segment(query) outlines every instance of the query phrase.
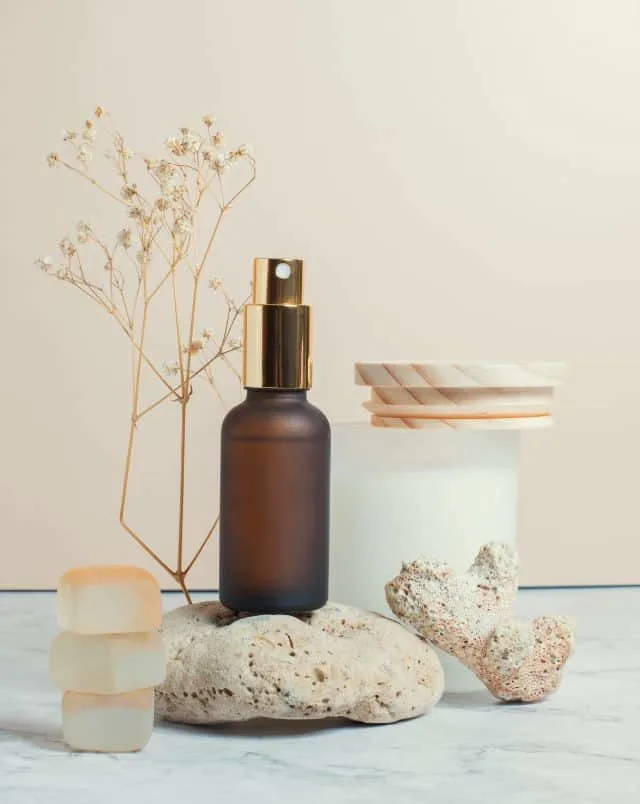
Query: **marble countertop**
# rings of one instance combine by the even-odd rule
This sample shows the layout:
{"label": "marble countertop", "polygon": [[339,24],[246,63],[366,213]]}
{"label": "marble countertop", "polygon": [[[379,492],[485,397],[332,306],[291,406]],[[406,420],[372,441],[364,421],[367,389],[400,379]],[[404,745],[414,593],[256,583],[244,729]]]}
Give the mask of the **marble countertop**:
{"label": "marble countertop", "polygon": [[[202,800],[216,804],[289,802],[302,799],[305,804],[408,804],[481,802],[519,804],[582,804],[637,801],[640,788],[640,588],[614,589],[525,591],[520,593],[519,608],[523,617],[550,611],[567,614],[578,622],[578,648],[567,666],[563,688],[546,702],[527,706],[498,704],[485,692],[447,695],[428,717],[388,726],[262,722],[213,728],[181,727],[158,723],[151,742],[142,753],[131,755],[74,754],[65,747],[60,738],[59,695],[48,680],[48,646],[56,630],[53,593],[0,593],[0,804],[159,804]],[[179,595],[166,595],[166,608],[182,605]]]}

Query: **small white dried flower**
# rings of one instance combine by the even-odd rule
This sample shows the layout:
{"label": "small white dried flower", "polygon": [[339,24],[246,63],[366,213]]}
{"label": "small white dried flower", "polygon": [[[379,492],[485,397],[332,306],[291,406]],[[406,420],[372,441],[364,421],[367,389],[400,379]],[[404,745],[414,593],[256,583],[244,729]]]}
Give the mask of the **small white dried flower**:
{"label": "small white dried flower", "polygon": [[242,145],[237,148],[231,151],[227,155],[227,161],[231,164],[235,163],[241,159],[245,158],[250,156],[250,147],[247,145]]}
{"label": "small white dried flower", "polygon": [[136,197],[138,194],[137,184],[126,184],[122,186],[121,190],[121,194],[122,198],[128,201]]}
{"label": "small white dried flower", "polygon": [[178,186],[175,181],[174,177],[170,176],[163,176],[160,181],[160,191],[163,197],[168,198],[173,197],[175,194]]}
{"label": "small white dried flower", "polygon": [[204,348],[204,343],[200,340],[193,340],[189,346],[182,347],[185,354],[196,354]]}
{"label": "small white dried flower", "polygon": [[184,127],[180,129],[180,136],[169,138],[165,144],[174,156],[183,156],[190,153],[197,153],[201,147],[202,139],[199,134]]}
{"label": "small white dried flower", "polygon": [[67,267],[62,265],[59,265],[56,271],[55,276],[59,279],[64,280],[69,279],[71,275]]}
{"label": "small white dried flower", "polygon": [[101,106],[97,106],[94,111],[94,116],[98,119],[102,119],[106,114],[106,113],[105,109]]}
{"label": "small white dried flower", "polygon": [[201,155],[204,161],[209,162],[214,159],[215,151],[211,146],[206,146],[201,149]]}
{"label": "small white dried flower", "polygon": [[163,368],[165,373],[170,376],[176,376],[179,372],[179,364],[175,361],[169,363],[164,361]]}
{"label": "small white dried flower", "polygon": [[183,141],[185,149],[189,152],[196,153],[200,148],[202,143],[202,139],[199,134],[189,131],[183,135]]}
{"label": "small white dried flower", "polygon": [[104,271],[109,273],[112,272],[114,267],[111,259],[108,259],[106,263],[105,263],[103,267]]}
{"label": "small white dried flower", "polygon": [[77,251],[76,247],[69,237],[65,237],[60,241],[59,246],[61,253],[66,257],[71,257],[75,255]]}
{"label": "small white dried flower", "polygon": [[123,148],[121,152],[124,159],[130,159],[134,156],[134,152],[131,149],[127,148]]}
{"label": "small white dried flower", "polygon": [[147,165],[148,169],[155,174],[156,178],[160,181],[166,181],[176,172],[176,168],[171,164],[165,160],[158,161],[150,161]]}
{"label": "small white dried flower", "polygon": [[216,122],[215,117],[214,118],[211,114],[207,114],[203,116],[202,120],[204,124],[207,128],[211,128],[215,123]]}
{"label": "small white dried flower", "polygon": [[60,159],[58,153],[50,152],[46,158],[47,164],[50,168],[60,166]]}
{"label": "small white dried flower", "polygon": [[143,249],[137,251],[135,257],[136,261],[141,265],[145,263],[148,259],[148,252]]}
{"label": "small white dried flower", "polygon": [[164,197],[160,197],[155,202],[155,208],[162,212],[167,210],[170,206],[169,201]]}
{"label": "small white dried flower", "polygon": [[184,216],[175,219],[172,230],[174,234],[179,235],[186,235],[190,233],[192,229],[192,223],[190,219]]}
{"label": "small white dried flower", "polygon": [[218,291],[222,286],[223,282],[220,277],[214,277],[209,280],[208,285],[211,290]]}
{"label": "small white dried flower", "polygon": [[75,140],[78,134],[73,130],[68,129],[64,129],[62,133],[62,137],[63,141],[67,142],[71,142]]}
{"label": "small white dried flower", "polygon": [[219,131],[214,134],[212,140],[214,145],[218,148],[222,147],[224,144],[224,136],[223,132]]}
{"label": "small white dried flower", "polygon": [[92,143],[96,140],[97,134],[95,128],[85,128],[82,135],[83,140],[87,142]]}
{"label": "small white dried flower", "polygon": [[132,234],[131,229],[125,228],[118,232],[117,237],[117,241],[119,245],[126,249],[130,248],[132,244]]}
{"label": "small white dried flower", "polygon": [[88,234],[92,232],[91,226],[86,220],[81,220],[76,224],[76,228],[79,233]]}
{"label": "small white dried flower", "polygon": [[132,205],[129,210],[129,217],[136,220],[142,220],[143,216],[143,208],[139,205]]}
{"label": "small white dried flower", "polygon": [[226,154],[220,153],[215,156],[214,165],[216,169],[219,173],[223,172],[227,164]]}
{"label": "small white dried flower", "polygon": [[201,337],[202,339],[205,343],[209,341],[212,337],[212,333],[211,330],[207,329],[203,329],[201,333]]}
{"label": "small white dried flower", "polygon": [[76,153],[76,157],[83,165],[86,168],[88,164],[91,160],[93,155],[91,151],[87,146],[88,145],[83,144],[77,149]]}
{"label": "small white dried flower", "polygon": [[50,256],[46,256],[35,259],[35,265],[46,273],[49,273],[53,268],[53,261]]}

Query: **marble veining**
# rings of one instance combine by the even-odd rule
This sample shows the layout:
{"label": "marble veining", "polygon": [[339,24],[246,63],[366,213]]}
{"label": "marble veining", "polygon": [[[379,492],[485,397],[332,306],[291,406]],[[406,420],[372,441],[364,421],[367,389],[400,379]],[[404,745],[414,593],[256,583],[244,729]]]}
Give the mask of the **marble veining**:
{"label": "marble veining", "polygon": [[[362,726],[354,724],[261,721],[213,728],[189,727],[158,723],[149,746],[140,754],[111,756],[72,753],[61,741],[59,694],[48,679],[48,645],[56,631],[54,594],[0,593],[0,804],[159,804],[201,800],[218,804],[258,801],[262,804],[303,800],[305,804],[461,804],[481,802],[519,804],[593,804],[636,801],[640,784],[640,589],[527,591],[519,594],[518,613],[527,618],[542,610],[561,611],[578,622],[577,649],[565,668],[565,679],[559,691],[547,701],[528,705],[500,704],[487,692],[446,695],[430,716],[388,726]],[[166,595],[165,609],[183,604],[179,595]]]}

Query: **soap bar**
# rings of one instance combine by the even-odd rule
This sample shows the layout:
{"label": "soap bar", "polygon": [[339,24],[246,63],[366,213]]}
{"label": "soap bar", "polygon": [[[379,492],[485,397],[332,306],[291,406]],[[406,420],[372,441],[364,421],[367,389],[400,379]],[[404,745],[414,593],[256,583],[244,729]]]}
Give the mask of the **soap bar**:
{"label": "soap bar", "polygon": [[51,646],[50,661],[51,676],[58,689],[97,694],[116,694],[154,686],[163,682],[165,674],[165,658],[162,637],[156,632],[124,634],[90,635],[64,631],[56,636]]}
{"label": "soap bar", "polygon": [[99,566],[72,569],[63,575],[58,586],[58,622],[63,629],[86,634],[128,633],[156,630],[160,625],[162,616],[161,597],[159,586],[151,574],[140,568],[132,566]]}
{"label": "soap bar", "polygon": [[154,716],[154,689],[144,689],[117,695],[99,695],[71,692],[64,692],[62,708],[63,734],[65,742],[72,748],[76,750],[98,752],[128,752],[141,750],[151,738]]}

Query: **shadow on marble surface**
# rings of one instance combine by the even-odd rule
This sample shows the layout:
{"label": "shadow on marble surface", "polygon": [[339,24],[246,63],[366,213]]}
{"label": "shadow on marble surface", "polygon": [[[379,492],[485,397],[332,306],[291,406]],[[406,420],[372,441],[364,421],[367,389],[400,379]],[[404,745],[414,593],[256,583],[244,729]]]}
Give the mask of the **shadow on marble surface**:
{"label": "shadow on marble surface", "polygon": [[249,721],[204,725],[181,724],[162,720],[156,720],[155,729],[159,731],[176,731],[218,735],[228,737],[261,737],[284,738],[302,736],[347,729],[370,728],[376,728],[368,724],[358,723],[342,718],[315,720],[281,720],[261,718],[257,718]]}
{"label": "shadow on marble surface", "polygon": [[0,720],[0,743],[5,739],[17,739],[51,752],[60,753],[74,753],[63,741],[61,731],[47,724],[12,719],[14,720]]}
{"label": "shadow on marble surface", "polygon": [[489,711],[493,708],[531,708],[542,701],[530,702],[524,702],[519,700],[507,701],[495,699],[487,690],[479,690],[471,692],[455,692],[445,693],[437,706],[463,710],[482,710]]}
{"label": "shadow on marble surface", "polygon": [[437,707],[447,707],[455,709],[488,709],[501,704],[486,690],[476,690],[468,692],[445,692]]}

